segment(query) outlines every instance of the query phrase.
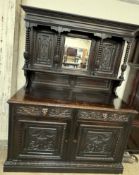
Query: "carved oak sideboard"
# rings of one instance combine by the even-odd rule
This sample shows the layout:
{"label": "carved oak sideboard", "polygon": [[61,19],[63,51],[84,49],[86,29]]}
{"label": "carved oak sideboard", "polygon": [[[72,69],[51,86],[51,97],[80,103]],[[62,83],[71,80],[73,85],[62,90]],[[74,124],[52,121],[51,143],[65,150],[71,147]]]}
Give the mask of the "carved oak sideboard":
{"label": "carved oak sideboard", "polygon": [[67,103],[67,101],[54,100],[46,99],[42,101],[32,99],[24,94],[24,90],[22,88],[15,96],[10,99],[9,133],[8,156],[7,160],[4,165],[4,171],[20,171],[61,172],[85,172],[114,173],[120,173],[123,171],[122,160],[131,126],[131,122],[134,115],[136,115],[136,111],[128,109],[124,106],[122,107],[121,101],[115,100],[110,105],[99,105],[83,103]]}
{"label": "carved oak sideboard", "polygon": [[131,109],[116,98],[115,89],[123,82],[128,59],[132,60],[135,54],[135,50],[134,43],[139,33],[138,30],[139,26],[81,16],[54,11],[22,6],[25,12],[26,32],[26,42],[24,56],[25,62],[23,67],[26,79],[26,86],[22,89],[13,97],[9,101],[10,110],[9,113],[9,133],[8,156],[7,160],[4,165],[4,171],[20,171],[63,172],[82,172],[121,173],[123,168],[121,163],[131,126],[132,118],[136,115],[136,111]]}

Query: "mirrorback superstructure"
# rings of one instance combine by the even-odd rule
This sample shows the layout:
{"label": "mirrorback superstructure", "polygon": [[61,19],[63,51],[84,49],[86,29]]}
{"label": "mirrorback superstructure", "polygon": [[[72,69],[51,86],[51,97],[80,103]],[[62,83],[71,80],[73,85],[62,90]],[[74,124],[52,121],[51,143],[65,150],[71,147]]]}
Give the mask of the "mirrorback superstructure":
{"label": "mirrorback superstructure", "polygon": [[127,60],[131,59],[134,49],[131,52],[131,48],[135,40],[137,33],[138,26],[90,18],[58,12],[27,7],[22,6],[26,13],[25,22],[26,20],[26,49],[24,54],[25,60],[24,70],[27,84],[25,88],[36,96],[49,95],[50,98],[63,98],[68,100],[79,101],[102,102],[104,98],[113,96],[115,88],[119,85],[124,78],[123,75],[126,68]]}
{"label": "mirrorback superstructure", "polygon": [[23,67],[26,79],[26,85],[13,96],[9,101],[10,110],[9,115],[9,133],[8,156],[4,166],[4,171],[21,171],[60,172],[123,173],[122,159],[132,124],[132,119],[138,113],[131,109],[119,99],[115,97],[115,88],[123,81],[128,59],[130,62],[135,54],[136,37],[138,36],[138,26],[92,18],[54,11],[22,6],[25,12],[26,32],[26,42],[24,55],[25,63]]}

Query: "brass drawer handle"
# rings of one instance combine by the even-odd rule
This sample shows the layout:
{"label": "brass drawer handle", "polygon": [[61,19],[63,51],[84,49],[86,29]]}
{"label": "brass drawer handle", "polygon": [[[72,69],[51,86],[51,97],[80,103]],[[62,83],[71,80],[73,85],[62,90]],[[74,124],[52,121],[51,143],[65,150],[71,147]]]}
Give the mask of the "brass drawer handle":
{"label": "brass drawer handle", "polygon": [[48,108],[43,108],[42,111],[42,115],[45,116],[46,116],[48,112]]}

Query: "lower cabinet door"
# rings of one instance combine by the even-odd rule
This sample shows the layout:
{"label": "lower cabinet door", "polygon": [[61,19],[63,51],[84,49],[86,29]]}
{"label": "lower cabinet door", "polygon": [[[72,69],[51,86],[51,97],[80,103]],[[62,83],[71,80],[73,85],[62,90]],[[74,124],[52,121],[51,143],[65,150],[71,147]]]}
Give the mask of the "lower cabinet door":
{"label": "lower cabinet door", "polygon": [[45,160],[65,160],[64,153],[64,151],[65,153],[67,148],[65,140],[67,136],[67,123],[63,121],[64,122],[46,121],[39,121],[25,120],[21,119],[20,121],[19,119],[16,125],[16,133],[14,145],[14,154],[16,158],[20,159]]}
{"label": "lower cabinet door", "polygon": [[122,157],[124,151],[123,150],[125,146],[124,139],[124,127],[122,126],[112,126],[107,124],[103,125],[102,123],[100,124],[96,122],[93,124],[94,123],[89,124],[79,123],[78,124],[77,130],[75,134],[75,138],[73,140],[74,147],[76,147],[75,151],[73,155],[73,159],[76,161],[87,161],[112,162],[116,162],[121,161]]}

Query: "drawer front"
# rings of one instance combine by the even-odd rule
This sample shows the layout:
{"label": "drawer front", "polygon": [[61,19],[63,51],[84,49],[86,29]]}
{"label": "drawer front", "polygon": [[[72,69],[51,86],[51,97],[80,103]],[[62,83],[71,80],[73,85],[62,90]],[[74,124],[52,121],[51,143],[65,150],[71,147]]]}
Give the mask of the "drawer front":
{"label": "drawer front", "polygon": [[17,105],[15,108],[15,114],[20,116],[22,115],[27,116],[31,116],[51,118],[71,118],[72,116],[72,109],[63,108],[57,107],[39,106],[27,105]]}
{"label": "drawer front", "polygon": [[129,120],[129,115],[123,113],[117,112],[116,114],[116,112],[100,111],[94,110],[96,111],[90,110],[79,110],[77,116],[79,120],[94,120],[107,121],[111,121],[124,122],[128,122]]}

